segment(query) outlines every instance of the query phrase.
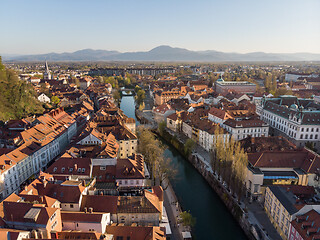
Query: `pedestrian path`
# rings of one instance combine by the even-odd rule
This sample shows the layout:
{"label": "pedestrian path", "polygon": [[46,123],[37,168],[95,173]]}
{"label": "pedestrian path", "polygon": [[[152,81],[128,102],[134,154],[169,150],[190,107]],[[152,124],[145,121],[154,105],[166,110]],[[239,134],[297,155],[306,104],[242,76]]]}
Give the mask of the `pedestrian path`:
{"label": "pedestrian path", "polygon": [[164,205],[166,209],[169,220],[170,226],[171,226],[172,236],[173,237],[169,239],[182,240],[183,238],[181,233],[189,230],[181,224],[179,220],[180,220],[180,214],[182,211],[177,198],[173,189],[169,181],[169,183],[168,183],[166,179],[163,185],[168,186],[164,191],[165,198]]}

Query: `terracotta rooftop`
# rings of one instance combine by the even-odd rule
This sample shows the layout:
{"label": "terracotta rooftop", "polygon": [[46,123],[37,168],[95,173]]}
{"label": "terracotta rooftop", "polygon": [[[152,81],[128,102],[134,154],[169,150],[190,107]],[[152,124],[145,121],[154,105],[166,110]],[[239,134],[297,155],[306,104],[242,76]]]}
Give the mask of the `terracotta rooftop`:
{"label": "terracotta rooftop", "polygon": [[98,195],[84,195],[82,199],[81,207],[81,211],[84,211],[86,207],[88,211],[89,208],[93,208],[93,212],[107,213],[116,214],[117,212],[117,208],[118,196]]}
{"label": "terracotta rooftop", "polygon": [[313,209],[304,214],[297,217],[295,220],[291,221],[292,227],[294,227],[296,231],[300,234],[301,238],[305,240],[315,240],[320,239],[320,235],[318,231],[320,227],[320,213],[319,213]]}
{"label": "terracotta rooftop", "polygon": [[151,227],[135,226],[124,226],[110,225],[106,227],[106,233],[114,235],[115,240],[116,239],[120,239],[122,237],[121,239],[139,240],[164,240],[166,239],[165,230],[159,227],[155,227],[155,226]]}
{"label": "terracotta rooftop", "polygon": [[143,179],[145,178],[144,171],[144,160],[142,155],[140,154],[134,154],[133,156],[125,159],[119,159],[117,160],[116,171],[116,178],[119,179]]}

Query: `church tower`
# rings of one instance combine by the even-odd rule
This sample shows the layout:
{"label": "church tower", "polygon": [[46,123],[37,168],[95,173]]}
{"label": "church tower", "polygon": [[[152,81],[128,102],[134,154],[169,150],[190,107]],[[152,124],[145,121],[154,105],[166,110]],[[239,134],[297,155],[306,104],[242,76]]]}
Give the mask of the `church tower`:
{"label": "church tower", "polygon": [[47,61],[46,60],[45,67],[45,71],[43,75],[43,78],[46,80],[50,80],[51,79],[51,75],[48,67]]}

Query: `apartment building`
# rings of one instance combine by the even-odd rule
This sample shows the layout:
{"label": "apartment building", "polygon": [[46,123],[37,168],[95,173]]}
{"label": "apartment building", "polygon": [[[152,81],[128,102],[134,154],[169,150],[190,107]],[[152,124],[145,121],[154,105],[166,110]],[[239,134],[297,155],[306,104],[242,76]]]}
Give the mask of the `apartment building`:
{"label": "apartment building", "polygon": [[316,149],[319,149],[320,145],[320,105],[316,104],[312,99],[303,99],[292,96],[285,95],[277,98],[264,98],[262,101],[260,116],[264,122],[268,123],[275,135],[281,135],[286,137],[298,146],[302,147],[308,142],[313,144]]}

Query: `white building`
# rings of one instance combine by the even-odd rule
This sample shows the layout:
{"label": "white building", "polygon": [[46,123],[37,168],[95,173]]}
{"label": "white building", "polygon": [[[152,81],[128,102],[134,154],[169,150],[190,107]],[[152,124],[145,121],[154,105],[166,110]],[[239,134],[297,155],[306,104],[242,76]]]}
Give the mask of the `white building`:
{"label": "white building", "polygon": [[60,109],[58,109],[39,117],[35,120],[38,124],[31,128],[22,132],[21,133],[21,138],[23,142],[19,147],[6,154],[3,154],[0,158],[0,166],[1,170],[0,175],[0,197],[4,198],[11,194],[11,193],[19,190],[20,185],[33,175],[47,167],[48,163],[64,150],[70,142],[71,138],[76,134],[76,121],[66,113]]}
{"label": "white building", "polygon": [[110,224],[110,213],[101,213],[93,212],[90,208],[89,212],[61,212],[61,217],[63,226],[62,229],[65,230],[74,230],[86,232],[91,231],[95,231],[100,233],[104,233],[106,228],[106,226]]}
{"label": "white building", "polygon": [[320,144],[319,140],[320,138],[320,105],[316,104],[312,99],[298,99],[297,97],[284,95],[277,98],[272,98],[270,99],[264,98],[262,102],[261,119],[269,124],[271,128],[273,128],[275,134],[284,136],[298,146],[302,147],[308,142],[313,143],[315,148],[319,150]]}
{"label": "white building", "polygon": [[226,130],[232,135],[235,140],[240,140],[245,138],[249,136],[256,137],[260,137],[265,136],[266,138],[269,134],[269,125],[264,122],[258,119],[249,119],[241,120],[229,119],[223,123],[223,128]]}
{"label": "white building", "polygon": [[51,102],[50,98],[45,94],[43,93],[39,95],[38,98],[39,101],[45,103],[50,103]]}
{"label": "white building", "polygon": [[208,115],[208,119],[213,122],[221,125],[228,119],[233,117],[225,111],[214,107],[212,107],[209,111]]}

